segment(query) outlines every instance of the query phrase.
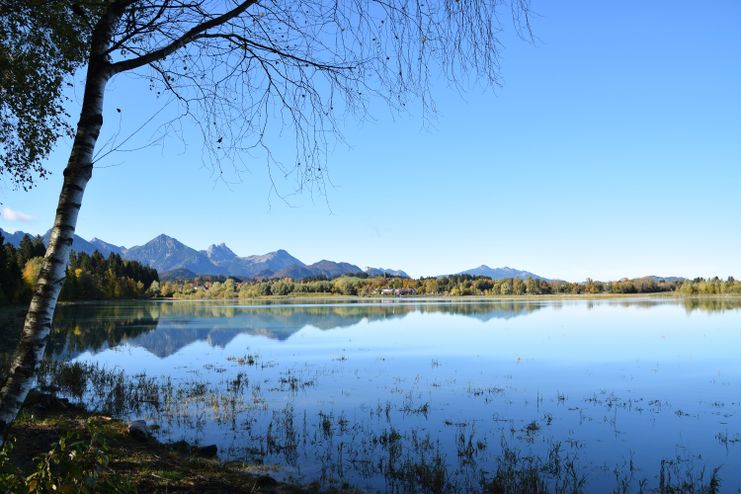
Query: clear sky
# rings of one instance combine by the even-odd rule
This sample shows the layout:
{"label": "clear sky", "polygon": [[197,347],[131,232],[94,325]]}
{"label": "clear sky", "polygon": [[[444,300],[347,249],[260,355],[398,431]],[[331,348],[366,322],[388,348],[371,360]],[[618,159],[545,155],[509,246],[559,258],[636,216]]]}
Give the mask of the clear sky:
{"label": "clear sky", "polygon": [[[164,232],[197,249],[225,241],[238,255],[259,254],[283,248],[308,264],[324,258],[360,265],[403,269],[415,276],[455,272],[483,264],[523,268],[547,277],[575,280],[658,275],[741,276],[741,1],[643,1],[607,2],[533,0],[535,43],[529,43],[508,32],[502,33],[502,86],[492,91],[473,86],[464,96],[441,83],[433,88],[439,112],[433,124],[425,126],[419,113],[392,115],[377,101],[370,106],[374,120],[344,122],[346,143],[336,146],[327,159],[333,186],[325,197],[304,193],[282,201],[271,194],[263,159],[246,157],[252,171],[228,187],[201,164],[198,147],[173,141],[136,152],[114,154],[101,163],[88,187],[76,233],[128,246],[139,245]],[[54,175],[30,192],[14,191],[6,182],[0,185],[3,230],[43,233],[51,226],[69,143],[61,142],[49,163]],[[144,82],[124,76],[113,81],[107,94],[107,133],[118,127],[118,106],[125,129],[137,126],[153,111]],[[291,182],[279,185],[287,194],[294,187]]]}

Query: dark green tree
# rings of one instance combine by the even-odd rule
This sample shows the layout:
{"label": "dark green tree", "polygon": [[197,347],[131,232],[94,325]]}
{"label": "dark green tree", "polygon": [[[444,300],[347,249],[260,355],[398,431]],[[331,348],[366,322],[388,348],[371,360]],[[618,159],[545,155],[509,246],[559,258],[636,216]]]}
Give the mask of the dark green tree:
{"label": "dark green tree", "polygon": [[42,239],[39,237],[32,238],[28,235],[24,235],[21,240],[19,246],[16,250],[16,255],[18,267],[22,269],[29,260],[35,257],[40,257],[44,256],[46,249]]}
{"label": "dark green tree", "polygon": [[7,264],[7,257],[4,242],[4,236],[0,232],[0,305],[9,303],[10,298],[7,291],[11,281],[8,271]]}

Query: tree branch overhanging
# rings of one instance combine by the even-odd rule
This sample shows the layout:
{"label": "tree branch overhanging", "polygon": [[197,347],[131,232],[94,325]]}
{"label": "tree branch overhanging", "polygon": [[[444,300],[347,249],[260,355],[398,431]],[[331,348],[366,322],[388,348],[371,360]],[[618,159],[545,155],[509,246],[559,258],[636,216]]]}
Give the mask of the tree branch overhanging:
{"label": "tree branch overhanging", "polygon": [[246,50],[248,46],[251,46],[289,60],[301,63],[308,67],[313,67],[320,70],[339,71],[350,71],[358,67],[354,64],[342,65],[328,64],[291,54],[274,46],[269,46],[249,39],[236,33],[204,33],[196,37],[199,39],[224,39],[232,43],[238,47]]}
{"label": "tree branch overhanging", "polygon": [[242,2],[233,9],[209,20],[201,23],[192,28],[180,37],[165,45],[159,48],[132,59],[124,60],[111,64],[110,68],[113,74],[135,69],[151,63],[155,61],[163,59],[194,40],[201,34],[206,32],[210,29],[222,25],[244,13],[249,7],[257,3],[257,0],[248,0]]}

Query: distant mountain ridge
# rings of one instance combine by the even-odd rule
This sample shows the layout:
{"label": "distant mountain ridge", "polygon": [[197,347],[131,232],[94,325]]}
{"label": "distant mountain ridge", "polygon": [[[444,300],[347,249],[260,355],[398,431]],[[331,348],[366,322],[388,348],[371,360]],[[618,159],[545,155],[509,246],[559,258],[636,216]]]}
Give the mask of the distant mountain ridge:
{"label": "distant mountain ridge", "polygon": [[[383,272],[388,276],[409,277],[404,271],[369,267],[364,270],[351,263],[322,260],[311,265],[307,265],[282,249],[265,254],[240,257],[223,243],[210,245],[206,250],[196,250],[169,236],[162,234],[142,245],[129,248],[114,245],[97,238],[88,241],[77,235],[73,236],[72,250],[91,254],[96,250],[106,257],[113,252],[125,259],[134,260],[154,268],[163,275],[163,279],[183,279],[200,275],[218,275],[239,277],[244,279],[289,277],[295,279],[322,277],[332,278],[345,275],[365,275],[376,276]],[[6,243],[18,246],[26,233],[22,232],[9,233],[0,229]],[[41,236],[47,245],[50,237],[50,231]]]}
{"label": "distant mountain ridge", "polygon": [[135,260],[155,268],[160,273],[182,268],[187,269],[197,274],[226,274],[223,270],[216,268],[205,251],[199,251],[187,246],[174,238],[161,234],[143,245],[124,250],[121,254],[123,258]]}
{"label": "distant mountain ridge", "polygon": [[[196,250],[165,234],[161,234],[143,245],[129,248],[108,243],[95,237],[89,241],[77,235],[73,236],[72,250],[91,254],[96,250],[106,257],[113,252],[125,259],[134,260],[156,269],[163,279],[185,279],[206,275],[232,276],[243,279],[282,278],[302,279],[323,277],[333,278],[345,275],[356,276],[380,276],[410,278],[408,274],[402,270],[368,267],[364,269],[350,263],[324,260],[308,265],[282,249],[261,255],[239,256],[224,243],[210,245],[206,250]],[[531,272],[506,266],[497,268],[483,265],[454,274],[486,277],[497,279],[515,278],[556,281]],[[6,243],[18,246],[26,232],[20,231],[10,233],[0,229]],[[648,280],[673,282],[686,280],[678,276],[645,276]],[[50,231],[41,236],[46,244],[50,236]]]}
{"label": "distant mountain ridge", "polygon": [[327,260],[322,260],[307,267],[308,268],[325,276],[331,278],[344,274],[359,274],[364,272],[358,266],[344,262],[339,262],[339,263]]}
{"label": "distant mountain ridge", "polygon": [[[127,249],[122,246],[116,246],[96,238],[94,238],[89,241],[90,246],[95,250],[98,250],[102,254],[106,256],[111,253],[115,253],[120,255]],[[73,248],[75,248],[74,241],[73,243]],[[80,237],[76,237],[79,238],[82,240]]]}
{"label": "distant mountain ridge", "polygon": [[511,268],[506,266],[501,268],[492,268],[486,265],[481,265],[481,266],[457,273],[455,274],[462,275],[481,276],[496,279],[519,278],[525,281],[528,277],[537,280],[551,281],[548,279],[528,271]]}
{"label": "distant mountain ridge", "polygon": [[396,277],[409,278],[408,274],[402,270],[397,270],[381,268],[366,267],[365,272],[370,276],[377,276]]}
{"label": "distant mountain ridge", "polygon": [[671,283],[676,282],[682,282],[688,279],[684,277],[674,276],[661,276],[651,275],[644,277],[650,279],[656,282],[667,282]]}
{"label": "distant mountain ridge", "polygon": [[26,233],[19,231],[13,232],[15,233],[6,232],[0,228],[0,233],[4,238],[4,242],[13,245],[17,247]]}

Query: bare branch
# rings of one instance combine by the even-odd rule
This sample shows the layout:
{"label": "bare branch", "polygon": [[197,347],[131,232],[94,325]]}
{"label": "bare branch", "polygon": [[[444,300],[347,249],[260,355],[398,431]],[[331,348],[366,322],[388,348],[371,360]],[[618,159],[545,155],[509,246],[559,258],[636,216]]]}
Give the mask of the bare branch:
{"label": "bare branch", "polygon": [[241,3],[233,9],[221,15],[204,22],[192,28],[183,35],[170,43],[155,50],[135,58],[121,61],[114,63],[110,66],[112,73],[117,73],[138,68],[164,58],[196,39],[198,35],[207,31],[212,28],[222,25],[246,11],[250,6],[256,4],[258,0],[248,0]]}

